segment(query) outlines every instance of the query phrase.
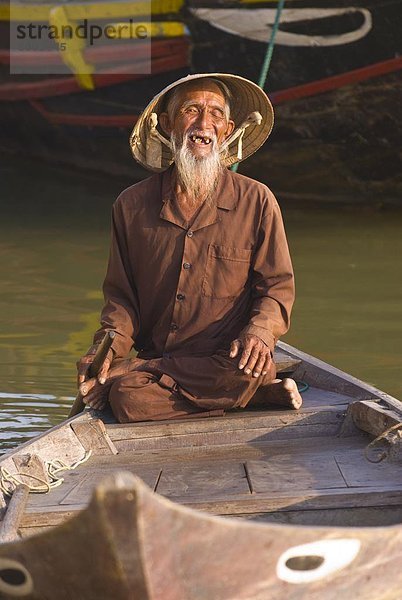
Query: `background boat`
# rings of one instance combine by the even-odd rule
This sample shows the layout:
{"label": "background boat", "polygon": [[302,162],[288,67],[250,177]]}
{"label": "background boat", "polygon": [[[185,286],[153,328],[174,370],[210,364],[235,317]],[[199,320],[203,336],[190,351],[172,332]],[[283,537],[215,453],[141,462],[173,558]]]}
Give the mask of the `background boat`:
{"label": "background boat", "polygon": [[[402,188],[401,52],[402,0],[333,0],[329,3],[318,0],[288,0],[282,13],[272,63],[265,86],[276,108],[276,126],[270,139],[260,151],[240,167],[241,172],[268,183],[281,198],[360,201],[378,205],[400,201]],[[138,115],[151,96],[173,80],[193,71],[227,71],[258,81],[277,9],[277,2],[208,2],[172,0],[152,2],[152,74],[133,74],[133,64],[140,66],[144,59],[141,43],[121,38],[103,46],[81,48],[81,58],[96,69],[88,76],[81,76],[72,62],[60,75],[8,75],[10,55],[6,41],[0,54],[1,72],[0,96],[2,137],[0,149],[9,152],[23,152],[50,162],[64,163],[117,175],[130,182],[147,175],[131,159],[127,138]],[[106,23],[113,21],[144,20],[142,2],[65,2],[63,6],[69,19],[84,14]],[[14,68],[40,62],[48,69],[53,64],[60,66],[65,57],[53,41],[40,53],[28,50],[11,54]],[[15,3],[14,21],[48,23],[50,4]],[[0,14],[3,38],[7,38],[10,15],[6,5],[0,5]]]}

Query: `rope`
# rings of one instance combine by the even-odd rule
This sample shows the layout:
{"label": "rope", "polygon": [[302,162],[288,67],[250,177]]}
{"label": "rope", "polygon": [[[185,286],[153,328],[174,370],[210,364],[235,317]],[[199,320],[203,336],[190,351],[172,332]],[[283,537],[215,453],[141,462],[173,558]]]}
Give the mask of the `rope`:
{"label": "rope", "polygon": [[[372,463],[378,463],[382,461],[389,456],[392,446],[402,439],[402,423],[397,423],[385,431],[372,441],[367,446],[364,451],[365,456],[368,461]],[[371,449],[375,449],[379,442],[383,441],[387,443],[388,447],[382,451],[379,455],[377,459],[371,458],[370,459],[369,452]]]}
{"label": "rope", "polygon": [[272,58],[275,42],[276,35],[279,28],[281,14],[285,4],[285,0],[279,0],[275,17],[274,25],[273,26],[269,43],[266,53],[261,71],[259,80],[258,85],[263,89],[265,86],[266,81]]}
{"label": "rope", "polygon": [[309,385],[309,384],[303,381],[296,381],[297,386],[299,393],[302,393],[308,390],[310,386]]}
{"label": "rope", "polygon": [[[274,24],[272,29],[270,39],[266,51],[258,82],[259,87],[264,89],[274,50],[276,37],[279,27],[281,14],[285,4],[285,0],[279,0],[276,11]],[[235,163],[237,164],[232,165],[231,169],[233,172],[237,172],[239,163]]]}
{"label": "rope", "polygon": [[[4,467],[0,467],[0,489],[6,496],[11,496],[18,485],[23,484],[28,485],[30,492],[35,493],[47,493],[59,486],[64,482],[64,478],[59,476],[58,473],[68,470],[74,470],[80,465],[84,463],[90,458],[92,451],[86,452],[83,458],[70,465],[59,459],[51,461],[45,461],[45,465],[46,471],[49,477],[49,481],[33,474],[15,474],[10,472]],[[29,485],[22,478],[30,478],[40,483],[42,485]]]}

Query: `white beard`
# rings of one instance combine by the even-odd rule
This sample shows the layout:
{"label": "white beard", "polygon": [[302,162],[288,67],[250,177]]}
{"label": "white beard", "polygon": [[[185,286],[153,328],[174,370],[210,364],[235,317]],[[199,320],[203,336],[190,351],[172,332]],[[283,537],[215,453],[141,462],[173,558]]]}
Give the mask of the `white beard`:
{"label": "white beard", "polygon": [[186,194],[188,206],[195,207],[201,205],[204,201],[209,202],[217,184],[218,179],[224,168],[222,155],[219,150],[216,137],[212,138],[211,142],[212,148],[208,155],[204,157],[196,157],[191,151],[188,146],[188,134],[185,135],[184,139],[180,140],[172,133],[171,140],[174,159],[179,185]]}

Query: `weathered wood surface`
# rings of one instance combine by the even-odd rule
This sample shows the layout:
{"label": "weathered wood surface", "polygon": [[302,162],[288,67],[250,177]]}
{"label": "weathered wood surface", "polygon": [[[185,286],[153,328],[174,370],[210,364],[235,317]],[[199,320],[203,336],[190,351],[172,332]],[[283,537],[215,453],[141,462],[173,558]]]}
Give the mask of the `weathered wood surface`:
{"label": "weathered wood surface", "polygon": [[367,432],[376,437],[383,433],[389,428],[402,422],[402,403],[400,411],[380,402],[366,401],[352,403],[348,410],[355,425],[360,429]]}
{"label": "weathered wood surface", "polygon": [[335,416],[333,421],[328,423],[313,423],[298,427],[289,425],[286,431],[281,427],[264,428],[235,432],[226,431],[210,433],[206,432],[202,434],[193,434],[190,436],[184,436],[175,441],[165,437],[156,438],[152,439],[144,438],[132,440],[124,440],[114,443],[120,452],[139,451],[158,451],[162,449],[176,448],[181,445],[193,447],[198,446],[230,445],[231,442],[236,441],[244,444],[253,443],[262,443],[275,440],[298,438],[304,435],[307,437],[320,437],[323,435],[334,436],[339,432],[340,422]]}
{"label": "weathered wood surface", "polygon": [[290,356],[289,354],[277,349],[275,349],[274,355],[274,359],[276,366],[277,373],[293,373],[301,362],[301,359],[295,358]]}
{"label": "weathered wood surface", "polygon": [[364,458],[362,459],[361,452],[352,451],[348,452],[338,453],[334,457],[348,487],[368,487],[376,485],[380,485],[400,489],[402,488],[402,470],[400,466],[388,461],[373,463]]}
{"label": "weathered wood surface", "polygon": [[269,515],[287,513],[300,516],[300,523],[310,514],[344,510],[353,525],[353,515],[360,509],[372,510],[375,506],[382,506],[393,513],[402,502],[402,486],[394,464],[373,465],[364,458],[364,450],[371,438],[353,424],[346,439],[338,437],[353,411],[361,411],[381,405],[383,424],[395,418],[399,404],[395,399],[387,400],[374,395],[373,388],[296,350],[282,344],[282,366],[294,370],[294,377],[310,382],[310,387],[303,395],[303,408],[297,411],[280,408],[229,412],[222,418],[216,418],[121,425],[110,423],[105,425],[88,411],[7,455],[0,462],[14,470],[23,468],[24,456],[32,452],[41,460],[59,458],[70,464],[83,457],[90,448],[93,452],[92,457],[75,471],[63,473],[64,483],[47,495],[31,495],[21,525],[20,534],[55,526],[86,506],[94,489],[106,474],[110,475],[122,468],[141,478],[154,490],[184,505],[193,506],[214,514],[231,515]]}
{"label": "weathered wood surface", "polygon": [[212,501],[216,499],[229,499],[233,497],[244,496],[249,497],[250,490],[243,462],[214,461],[213,463],[204,463],[181,465],[168,465],[162,470],[157,489],[158,493],[170,498],[191,499],[208,499]]}
{"label": "weathered wood surface", "polygon": [[18,539],[18,529],[20,525],[28,499],[29,491],[28,485],[23,484],[19,484],[15,490],[10,500],[3,519],[0,525],[0,543],[10,542]]}
{"label": "weathered wood surface", "polygon": [[95,454],[117,454],[118,452],[115,446],[108,436],[104,423],[99,418],[91,421],[85,422],[80,421],[71,423],[71,427],[80,442],[86,451],[91,451]]}
{"label": "weathered wood surface", "polygon": [[318,526],[345,527],[345,525],[356,527],[375,527],[395,525],[401,525],[402,521],[402,505],[392,505],[382,506],[380,510],[378,506],[357,506],[340,508],[336,507],[311,510],[279,510],[272,512],[230,515],[231,518],[245,519],[261,523],[290,524],[314,527]]}
{"label": "weathered wood surface", "polygon": [[275,408],[263,411],[234,411],[219,419],[191,420],[182,423],[178,422],[139,423],[126,425],[107,425],[107,432],[118,450],[122,452],[167,449],[171,447],[188,446],[207,446],[233,444],[235,437],[237,443],[254,443],[294,437],[312,437],[326,435],[332,436],[338,434],[349,403],[354,399],[348,396],[310,387],[303,395],[304,403],[302,409],[297,411]]}
{"label": "weathered wood surface", "polygon": [[[318,515],[324,511],[330,512],[348,509],[345,515],[349,518],[340,523],[344,526],[367,525],[374,526],[373,518],[366,524],[359,515],[362,508],[372,509],[377,512],[377,525],[388,524],[383,522],[383,511],[390,509],[399,510],[402,504],[402,489],[396,489],[392,486],[353,488],[345,488],[326,490],[321,490],[318,496],[315,491],[291,495],[291,490],[286,494],[259,495],[221,500],[216,498],[209,502],[201,499],[180,500],[176,497],[172,499],[181,505],[196,509],[214,515],[228,517],[246,517],[252,520],[256,517],[261,520],[261,515],[267,515],[268,521],[270,516],[289,512],[293,514],[293,522],[302,524],[306,514],[310,514],[310,524],[321,525]],[[25,513],[20,529],[22,536],[26,529],[37,528],[52,528],[64,522],[88,506],[87,502],[79,504],[47,506],[45,510],[37,510],[33,507]]]}
{"label": "weathered wood surface", "polygon": [[288,489],[305,491],[337,488],[346,486],[332,454],[318,452],[307,456],[288,454],[264,461],[247,461],[248,472],[255,493],[265,493],[280,492]]}
{"label": "weathered wood surface", "polygon": [[[344,419],[350,396],[313,389],[306,394],[305,406],[301,411],[277,410],[231,414],[224,418],[181,422],[141,423],[121,426],[107,425],[107,431],[120,453],[116,456],[94,456],[76,472],[66,474],[64,485],[47,496],[36,496],[31,499],[24,526],[40,526],[47,521],[40,518],[40,512],[56,515],[56,519],[63,519],[63,513],[86,505],[95,486],[105,474],[124,468],[144,479],[152,489],[183,504],[194,506],[215,514],[259,514],[264,512],[328,510],[341,506],[352,509],[357,506],[395,503],[393,494],[399,485],[390,481],[389,470],[379,469],[365,460],[363,450],[370,440],[362,433],[346,440],[335,437]],[[364,477],[364,483],[349,484],[346,477]],[[348,464],[348,455],[355,452],[353,467]],[[402,492],[400,488],[397,502],[401,500]],[[320,407],[320,397],[325,403]]]}
{"label": "weathered wood surface", "polygon": [[24,454],[35,454],[44,460],[51,460],[58,458],[68,463],[80,460],[86,451],[70,427],[70,422],[87,422],[93,418],[88,414],[82,414],[75,418],[67,420],[10,451],[0,459],[1,466],[11,465],[13,456]]}
{"label": "weathered wood surface", "polygon": [[[129,474],[121,473],[113,476],[98,487],[88,509],[51,532],[11,544],[0,545],[0,569],[6,565],[23,575],[13,588],[26,585],[24,598],[31,600],[38,598],[95,600],[133,600],[200,600],[212,598],[216,600],[282,600],[286,598],[305,600],[338,600],[356,593],[360,600],[399,600],[402,583],[402,527],[351,528],[343,527],[298,527],[290,525],[260,524],[228,519],[220,519],[181,507],[149,491],[143,483]],[[0,580],[0,593],[8,599],[9,582],[3,574]],[[91,566],[88,570],[88,556]]]}
{"label": "weathered wood surface", "polygon": [[295,379],[300,379],[313,386],[327,390],[345,394],[350,396],[357,400],[369,400],[375,398],[382,400],[389,405],[397,410],[402,410],[402,403],[397,399],[371,385],[366,383],[331,365],[283,342],[278,342],[277,349],[288,354],[294,358],[302,360],[292,375]]}
{"label": "weathered wood surface", "polygon": [[[48,431],[19,446],[0,458],[0,466],[12,475],[16,475],[21,482],[31,486],[38,486],[38,478],[43,481],[48,482],[46,462],[60,461],[69,466],[85,458],[86,453],[89,449],[92,454],[114,454],[118,452],[106,431],[104,423],[98,419],[94,419],[91,413],[87,412],[68,420],[54,427]],[[0,490],[0,507],[3,511],[5,500],[4,495]]]}
{"label": "weathered wood surface", "polygon": [[[60,505],[69,507],[76,504],[87,504],[94,488],[104,479],[107,474],[112,475],[117,469],[112,467],[110,468],[95,469],[90,472],[72,489],[68,493],[64,492],[64,496],[60,501]],[[127,465],[126,470],[133,473],[138,477],[153,490],[156,489],[159,478],[161,474],[161,468],[156,468],[134,467]]]}
{"label": "weathered wood surface", "polygon": [[27,485],[36,486],[45,485],[49,483],[49,476],[44,461],[37,454],[19,454],[13,457],[13,461],[20,480],[23,483]]}
{"label": "weathered wood surface", "polygon": [[245,428],[231,427],[231,423],[225,419],[221,426],[214,422],[212,430],[200,428],[199,432],[195,430],[184,430],[179,434],[172,433],[168,423],[166,429],[149,427],[145,431],[131,426],[126,432],[118,429],[109,430],[111,438],[115,436],[119,438],[113,440],[118,449],[126,451],[158,450],[171,447],[227,445],[233,443],[236,439],[237,443],[261,442],[294,437],[313,437],[325,434],[332,435],[338,431],[347,407],[343,409],[330,409],[317,413],[301,414],[296,417],[286,415],[280,419],[275,416],[262,420],[252,419],[245,421]]}
{"label": "weathered wood surface", "polygon": [[[12,474],[18,475],[18,470],[21,459],[19,458],[28,455],[37,457],[36,461],[42,461],[43,465],[47,461],[58,459],[63,461],[68,464],[71,464],[78,460],[82,459],[85,454],[85,450],[70,426],[70,421],[66,421],[48,431],[25,443],[17,447],[0,458],[0,466]],[[89,415],[81,415],[75,418],[85,421],[91,418]],[[31,483],[33,482],[26,479],[24,483]],[[0,495],[5,499],[1,491]]]}
{"label": "weathered wood surface", "polygon": [[146,480],[153,490],[182,504],[195,507],[214,514],[229,515],[243,514],[256,515],[287,511],[301,514],[305,511],[351,509],[349,516],[353,524],[352,515],[363,507],[393,506],[402,504],[402,481],[396,480],[395,467],[386,463],[371,464],[364,458],[364,449],[370,439],[362,436],[345,440],[334,437],[280,440],[265,443],[204,447],[180,447],[151,452],[123,453],[113,457],[97,456],[81,467],[79,473],[68,474],[64,485],[45,497],[37,495],[31,498],[29,509],[23,523],[23,527],[44,526],[49,518],[61,522],[67,512],[85,506],[95,486],[105,474],[125,469]]}

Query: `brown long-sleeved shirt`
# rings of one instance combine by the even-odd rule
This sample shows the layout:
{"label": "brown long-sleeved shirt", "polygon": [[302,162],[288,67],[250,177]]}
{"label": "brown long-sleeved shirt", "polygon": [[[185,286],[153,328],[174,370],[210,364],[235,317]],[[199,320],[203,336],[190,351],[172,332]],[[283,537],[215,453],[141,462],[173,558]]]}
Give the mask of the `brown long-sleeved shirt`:
{"label": "brown long-sleeved shirt", "polygon": [[94,337],[98,342],[106,330],[113,329],[117,333],[112,346],[117,356],[126,356],[134,345],[140,357],[147,358],[169,355],[209,355],[220,349],[228,349],[232,340],[236,339],[241,331],[259,336],[272,351],[278,338],[287,331],[294,297],[294,282],[291,262],[279,207],[272,192],[263,184],[227,170],[222,173],[211,205],[203,204],[189,229],[176,208],[172,186],[172,167],[163,173],[154,175],[123,191],[113,206],[111,251],[104,286],[105,305],[101,317],[102,326]]}

